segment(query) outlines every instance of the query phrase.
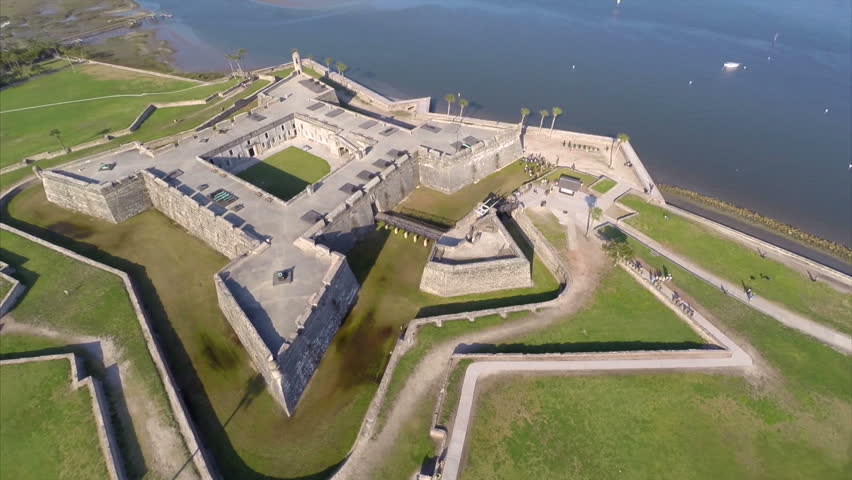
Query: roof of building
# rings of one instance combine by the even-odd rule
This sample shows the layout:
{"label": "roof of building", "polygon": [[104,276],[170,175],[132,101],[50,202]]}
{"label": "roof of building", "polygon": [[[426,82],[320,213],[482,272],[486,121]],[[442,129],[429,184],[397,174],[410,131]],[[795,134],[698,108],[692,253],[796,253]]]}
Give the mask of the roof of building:
{"label": "roof of building", "polygon": [[582,185],[582,181],[578,178],[566,175],[560,175],[558,182],[558,187],[561,189],[568,189],[574,191],[579,191]]}

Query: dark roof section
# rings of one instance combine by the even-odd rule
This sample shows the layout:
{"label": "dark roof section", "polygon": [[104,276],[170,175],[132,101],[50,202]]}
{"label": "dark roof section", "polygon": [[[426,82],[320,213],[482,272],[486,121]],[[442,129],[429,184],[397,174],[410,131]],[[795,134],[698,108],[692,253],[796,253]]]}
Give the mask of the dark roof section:
{"label": "dark roof section", "polygon": [[359,128],[366,130],[376,125],[378,122],[374,120],[367,120],[359,125]]}
{"label": "dark roof section", "polygon": [[437,133],[441,131],[441,128],[435,126],[430,124],[426,124],[422,126],[423,129],[433,133]]}
{"label": "dark roof section", "polygon": [[558,181],[558,186],[560,189],[565,188],[574,191],[579,191],[582,185],[582,181],[578,178],[566,175],[561,175]]}
{"label": "dark roof section", "polygon": [[343,109],[337,108],[326,113],[325,116],[330,117],[336,117],[343,113],[344,111]]}
{"label": "dark roof section", "polygon": [[323,103],[317,102],[307,107],[307,109],[311,111],[315,111],[325,106]]}

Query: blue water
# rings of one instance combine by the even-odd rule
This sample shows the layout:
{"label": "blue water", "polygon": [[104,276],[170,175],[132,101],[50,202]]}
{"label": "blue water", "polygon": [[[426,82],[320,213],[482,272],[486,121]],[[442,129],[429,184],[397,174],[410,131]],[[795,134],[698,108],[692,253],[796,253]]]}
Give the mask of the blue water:
{"label": "blue water", "polygon": [[[328,55],[349,64],[348,75],[391,96],[442,96],[459,91],[471,101],[470,115],[515,122],[523,105],[536,110],[560,105],[566,113],[557,122],[558,127],[602,134],[628,133],[635,148],[658,182],[680,185],[742,205],[836,241],[852,245],[852,35],[852,8],[849,0],[624,0],[619,8],[614,0],[418,0],[316,1],[327,8],[293,9],[247,0],[164,0],[142,3],[176,15],[160,32],[178,48],[177,64],[188,69],[227,69],[224,52],[246,48],[248,66],[257,67],[285,62],[293,46],[319,60]],[[747,68],[734,72],[721,71],[723,61],[739,61]]]}

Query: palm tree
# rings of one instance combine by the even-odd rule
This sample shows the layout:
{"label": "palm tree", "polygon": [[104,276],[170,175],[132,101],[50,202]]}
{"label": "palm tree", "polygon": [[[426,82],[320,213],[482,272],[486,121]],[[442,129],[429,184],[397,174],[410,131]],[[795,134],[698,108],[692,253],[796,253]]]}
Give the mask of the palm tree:
{"label": "palm tree", "polygon": [[447,115],[449,116],[451,112],[451,108],[452,104],[456,101],[456,96],[453,94],[446,94],[444,98],[448,105],[447,110]]}
{"label": "palm tree", "polygon": [[225,54],[225,58],[226,58],[229,64],[229,66],[233,77],[234,72],[233,63],[232,64],[233,55],[229,54]]}
{"label": "palm tree", "polygon": [[545,109],[543,109],[539,111],[539,113],[541,117],[540,126],[540,130],[543,129],[543,123],[546,117],[550,115],[549,111]]}
{"label": "palm tree", "polygon": [[338,72],[342,78],[345,78],[343,73],[348,67],[345,63],[341,62],[337,62],[335,66],[337,67]]}
{"label": "palm tree", "polygon": [[602,217],[603,212],[601,208],[597,207],[593,207],[589,209],[589,214],[587,220],[587,227],[585,236],[588,237],[589,232],[592,219],[596,222]]}
{"label": "palm tree", "polygon": [[614,152],[624,143],[629,141],[629,136],[623,133],[619,133],[613,140],[613,147],[610,149],[611,153],[609,167],[611,170],[613,167],[613,162]]}
{"label": "palm tree", "polygon": [[240,62],[245,56],[246,54],[246,50],[241,48],[239,49],[238,49],[236,53],[232,55],[232,59],[235,61],[238,68],[238,70],[241,75],[244,73],[242,68]]}
{"label": "palm tree", "polygon": [[331,70],[331,65],[333,61],[332,58],[328,57],[325,57],[324,62],[327,68],[327,72],[330,72]]}
{"label": "palm tree", "polygon": [[63,151],[67,151],[67,148],[62,140],[61,135],[61,131],[58,129],[52,129],[49,134],[57,139],[58,140],[61,146]]}
{"label": "palm tree", "polygon": [[459,100],[460,112],[459,116],[462,117],[464,108],[469,105],[469,101],[467,99],[461,98]]}
{"label": "palm tree", "polygon": [[552,116],[553,114],[550,130],[550,134],[552,137],[552,130],[553,132],[555,122],[557,117],[563,113],[563,110],[559,107],[553,107],[552,110]]}
{"label": "palm tree", "polygon": [[525,119],[530,113],[530,109],[525,107],[524,107],[520,109],[521,116],[522,114],[520,123],[522,127],[523,126]]}

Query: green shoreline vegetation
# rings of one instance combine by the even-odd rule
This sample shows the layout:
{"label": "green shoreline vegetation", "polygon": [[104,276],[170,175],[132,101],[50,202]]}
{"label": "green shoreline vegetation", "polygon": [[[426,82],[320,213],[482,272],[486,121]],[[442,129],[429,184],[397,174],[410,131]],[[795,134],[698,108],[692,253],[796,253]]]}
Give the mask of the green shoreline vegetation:
{"label": "green shoreline vegetation", "polygon": [[792,225],[783,223],[750,210],[719,199],[701,194],[694,191],[670,185],[658,185],[660,191],[682,197],[704,207],[756,226],[761,227],[799,243],[816,249],[836,257],[848,263],[852,263],[852,249],[844,245],[807,233]]}

